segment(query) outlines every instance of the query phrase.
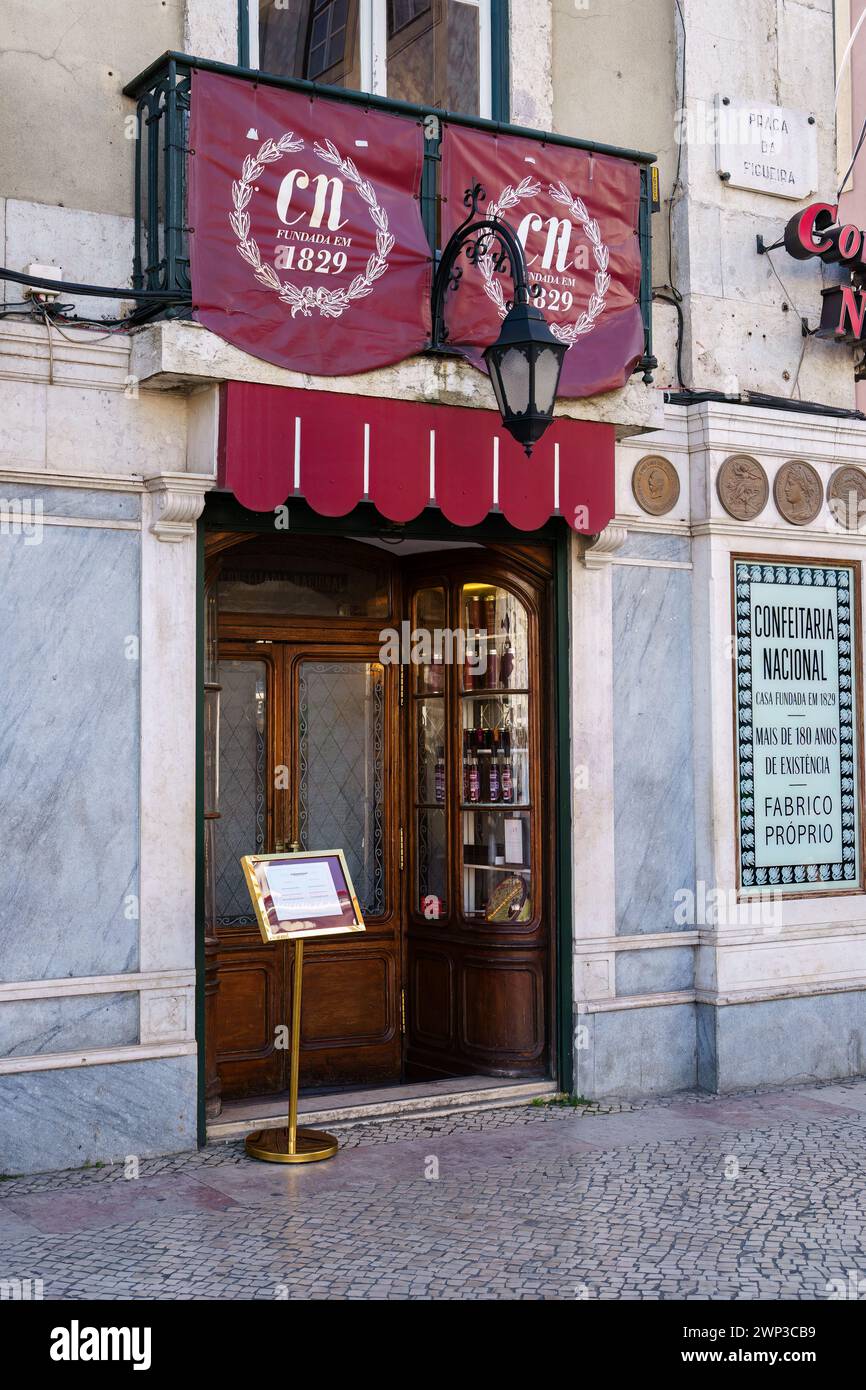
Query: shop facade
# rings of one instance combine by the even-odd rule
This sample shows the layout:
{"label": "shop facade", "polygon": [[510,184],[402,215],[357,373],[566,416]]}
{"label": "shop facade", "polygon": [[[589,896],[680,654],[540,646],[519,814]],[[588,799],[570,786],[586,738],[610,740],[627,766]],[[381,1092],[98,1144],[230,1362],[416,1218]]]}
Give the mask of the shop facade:
{"label": "shop facade", "polygon": [[[700,1087],[720,1091],[862,1073],[866,1031],[866,931],[862,919],[862,530],[839,505],[866,475],[866,426],[856,413],[851,349],[799,333],[838,268],[774,259],[798,310],[754,251],[756,229],[772,244],[799,203],[720,180],[712,147],[675,136],[677,110],[693,111],[738,78],[739,49],[691,58],[667,6],[648,6],[642,48],[621,61],[633,93],[648,62],[665,74],[660,108],[602,98],[592,61],[616,48],[613,14],[590,39],[579,11],[561,4],[400,6],[320,6],[331,28],[307,26],[303,63],[270,11],[188,2],[179,32],[173,13],[112,37],[111,60],[125,79],[99,129],[128,120],[131,134],[105,186],[86,170],[55,203],[13,179],[5,205],[6,267],[60,264],[71,282],[177,292],[178,302],[113,336],[9,313],[1,323],[3,584],[9,654],[2,739],[7,856],[0,1010],[4,1172],[30,1171],[190,1148],[259,1120],[285,1091],[292,973],[288,954],[260,939],[238,864],[241,854],[342,846],[368,923],[365,936],[308,948],[300,1077],[309,1097],[469,1092],[629,1097]],[[185,123],[196,73],[295,99],[306,79],[372,92],[371,111],[421,130],[420,222],[441,250],[442,146],[449,125],[484,151],[520,148],[522,160],[587,160],[580,187],[586,207],[607,163],[634,178],[637,275],[628,312],[640,331],[613,381],[604,304],[578,353],[584,377],[527,463],[503,429],[490,383],[464,353],[411,351],[388,362],[379,324],[369,330],[378,366],[336,373],[255,351],[237,327],[183,311],[198,229],[187,219],[186,165],[206,148]],[[742,682],[758,643],[749,585],[833,591],[834,702],[820,726],[824,762],[785,774],[805,801],[754,823],[754,770],[755,684]],[[815,196],[835,178],[832,25],[811,12],[792,21],[743,96],[792,92],[809,48],[807,104],[817,123]],[[565,231],[525,206],[527,247],[555,267]],[[576,221],[592,282],[613,213]],[[356,123],[361,164],[366,106],[332,93],[333,106]],[[778,867],[751,863],[761,836],[779,839]],[[812,668],[777,677],[809,701]],[[474,56],[470,76],[456,70],[447,44]],[[709,22],[700,3],[684,0],[686,25]],[[585,97],[573,89],[577,55],[588,69]],[[795,842],[827,834],[825,859]],[[264,46],[275,77],[256,80]],[[251,264],[232,247],[231,277]],[[254,154],[266,135],[245,120]]]}

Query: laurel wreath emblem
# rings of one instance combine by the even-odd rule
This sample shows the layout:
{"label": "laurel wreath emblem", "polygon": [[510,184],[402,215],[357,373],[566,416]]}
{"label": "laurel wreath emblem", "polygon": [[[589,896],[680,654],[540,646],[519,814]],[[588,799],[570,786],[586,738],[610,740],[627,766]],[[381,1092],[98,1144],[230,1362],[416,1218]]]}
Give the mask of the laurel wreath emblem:
{"label": "laurel wreath emblem", "polygon": [[370,255],[364,272],[355,276],[347,288],[303,287],[281,279],[274,267],[263,261],[257,242],[250,236],[250,216],[247,210],[254,191],[254,185],[266,166],[279,160],[283,155],[304,150],[304,141],[289,131],[275,140],[269,138],[261,146],[256,156],[247,155],[243,162],[241,178],[232,184],[233,210],[228,219],[237,239],[237,251],[252,267],[255,278],[267,288],[273,290],[290,309],[293,320],[298,314],[309,318],[316,309],[322,317],[339,318],[353,302],[369,295],[377,282],[388,269],[388,258],[396,240],[390,232],[387,212],[379,205],[373,185],[363,178],[351,158],[343,158],[332,141],[314,142],[313,151],[323,162],[337,167],[342,177],[353,186],[367,206],[376,229],[376,250]]}
{"label": "laurel wreath emblem", "polygon": [[[567,186],[562,181],[548,186],[548,195],[554,201],[567,207],[571,216],[579,223],[592,247],[596,266],[593,291],[587,307],[572,324],[550,324],[551,331],[558,340],[571,346],[582,336],[590,332],[605,309],[606,297],[610,286],[609,263],[609,250],[602,240],[598,221],[590,217],[582,199],[573,197]],[[506,186],[495,203],[489,205],[486,216],[502,216],[525,199],[537,196],[541,191],[541,184],[528,175],[516,188],[512,185]],[[505,318],[508,308],[502,285],[495,273],[495,258],[491,247],[484,256],[479,257],[478,264],[484,278],[486,293],[496,306],[501,318]]]}

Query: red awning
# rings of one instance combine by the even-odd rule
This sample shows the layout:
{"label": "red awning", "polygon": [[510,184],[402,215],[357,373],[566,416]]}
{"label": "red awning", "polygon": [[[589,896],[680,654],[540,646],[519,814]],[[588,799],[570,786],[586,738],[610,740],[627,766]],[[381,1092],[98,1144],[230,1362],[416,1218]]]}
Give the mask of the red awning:
{"label": "red awning", "polygon": [[604,529],[614,514],[614,429],[611,425],[560,418],[551,425],[529,459],[505,430],[497,412],[355,395],[230,382],[222,386],[218,485],[229,490],[250,510],[269,511],[294,497],[303,497],[318,514],[343,517],[366,499],[387,519],[401,523],[416,517],[428,506],[436,506],[457,526],[473,526],[497,509],[518,530],[535,531],[552,515],[562,515],[575,530],[591,535]]}

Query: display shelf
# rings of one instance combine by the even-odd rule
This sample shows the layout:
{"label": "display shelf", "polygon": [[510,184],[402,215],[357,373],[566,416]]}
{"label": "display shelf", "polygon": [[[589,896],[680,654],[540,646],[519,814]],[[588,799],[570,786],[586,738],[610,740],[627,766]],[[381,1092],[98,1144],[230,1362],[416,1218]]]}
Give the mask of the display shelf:
{"label": "display shelf", "polygon": [[489,864],[474,863],[468,860],[464,860],[464,869],[468,870],[503,874],[512,873],[520,873],[531,874],[531,866],[524,864],[514,864],[510,863],[493,865]]}
{"label": "display shelf", "polygon": [[527,801],[520,802],[516,801],[505,801],[500,800],[493,802],[460,802],[459,810],[466,813],[477,812],[498,812],[527,811],[531,810],[531,803]]}
{"label": "display shelf", "polygon": [[[419,668],[411,681],[414,774],[416,911],[428,916],[431,902],[444,911],[449,876],[464,920],[485,922],[494,930],[531,910],[534,811],[532,794],[535,759],[530,719],[532,678],[529,656],[529,615],[517,596],[496,585],[478,582],[463,585],[457,594],[458,622],[466,636],[465,659],[438,661]],[[441,587],[429,586],[418,591],[412,608],[415,628],[454,627],[452,601]],[[448,871],[448,853],[456,851],[457,863]]]}
{"label": "display shelf", "polygon": [[481,686],[470,688],[463,687],[460,692],[461,699],[473,699],[478,700],[491,699],[501,699],[524,696],[528,696],[530,692],[525,688],[490,688]]}

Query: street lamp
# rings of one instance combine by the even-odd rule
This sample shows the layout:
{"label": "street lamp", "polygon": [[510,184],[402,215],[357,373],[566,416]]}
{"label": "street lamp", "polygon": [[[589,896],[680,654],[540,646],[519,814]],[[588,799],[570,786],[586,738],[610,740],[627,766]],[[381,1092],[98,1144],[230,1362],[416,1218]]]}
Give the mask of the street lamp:
{"label": "street lamp", "polygon": [[534,303],[523,246],[510,226],[498,217],[481,217],[478,204],[486,197],[479,183],[465,194],[464,204],[471,209],[466,219],[454,232],[442,254],[433,287],[433,347],[447,346],[448,332],[443,312],[446,291],[458,288],[464,272],[456,261],[465,247],[467,257],[474,265],[498,243],[493,266],[499,272],[507,265],[514,283],[514,297],[496,342],[483,352],[504,426],[531,457],[532,449],[552,421],[562,365],[568,345],[557,341],[540,309]]}

